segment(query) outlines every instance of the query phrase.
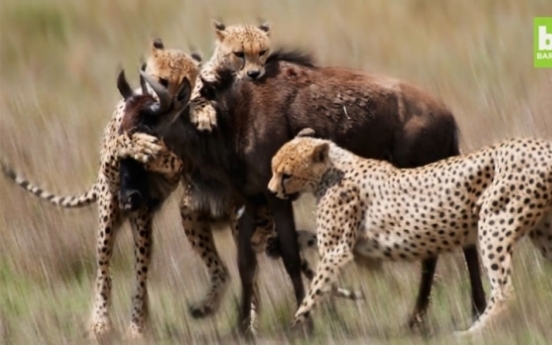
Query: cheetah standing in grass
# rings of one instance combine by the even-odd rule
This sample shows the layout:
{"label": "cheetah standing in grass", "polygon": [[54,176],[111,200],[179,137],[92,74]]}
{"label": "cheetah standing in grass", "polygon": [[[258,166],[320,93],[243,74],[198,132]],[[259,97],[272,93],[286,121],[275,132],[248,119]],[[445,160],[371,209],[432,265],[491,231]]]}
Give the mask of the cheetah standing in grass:
{"label": "cheetah standing in grass", "polygon": [[478,243],[483,263],[490,280],[491,296],[484,312],[468,329],[467,333],[480,331],[505,308],[507,300],[513,295],[511,260],[514,246],[526,234],[546,258],[552,261],[552,142],[535,139],[518,139],[505,141],[464,156],[454,157],[414,169],[399,169],[386,162],[361,158],[327,140],[308,137],[314,134],[312,130],[303,130],[298,137],[285,144],[272,159],[272,177],[268,188],[282,198],[293,193],[311,191],[317,198],[317,233],[320,261],[308,294],[297,311],[293,323],[298,325],[309,317],[311,310],[337,279],[338,272],[350,261],[364,257],[377,259],[416,261],[471,244]]}
{"label": "cheetah standing in grass", "polygon": [[[104,132],[100,154],[101,165],[96,183],[84,194],[77,196],[57,196],[34,185],[16,174],[13,170],[3,163],[2,172],[21,186],[41,198],[63,207],[83,207],[97,201],[99,208],[99,224],[97,240],[97,268],[94,299],[90,325],[91,336],[100,336],[109,332],[112,328],[108,311],[111,299],[111,279],[109,266],[116,232],[124,220],[123,210],[119,198],[119,163],[121,159],[132,158],[146,165],[148,169],[156,170],[156,166],[151,164],[156,157],[164,157],[166,153],[163,143],[156,138],[140,133],[131,134],[127,133],[120,135],[119,130],[125,114],[125,100],[120,100]],[[147,295],[146,284],[150,253],[152,211],[141,209],[128,215],[136,244],[136,280],[132,300],[132,318],[127,333],[129,337],[142,336],[147,312]],[[161,39],[154,39],[151,44],[151,54],[146,63],[144,72],[166,87],[167,91],[171,98],[176,94],[185,79],[193,86],[199,73],[200,59],[196,54],[191,56],[180,50],[166,49]],[[142,89],[137,89],[135,93],[141,93]]]}

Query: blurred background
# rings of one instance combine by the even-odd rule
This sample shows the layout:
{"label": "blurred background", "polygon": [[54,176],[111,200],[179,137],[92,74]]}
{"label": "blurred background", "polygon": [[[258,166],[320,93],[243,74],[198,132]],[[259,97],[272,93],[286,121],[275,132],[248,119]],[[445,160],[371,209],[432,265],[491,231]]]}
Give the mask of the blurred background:
{"label": "blurred background", "polygon": [[[271,23],[274,46],[294,47],[313,53],[319,64],[345,66],[394,76],[415,82],[439,97],[452,109],[461,128],[461,147],[464,153],[505,138],[517,136],[535,136],[552,139],[552,69],[533,69],[533,16],[552,16],[550,0],[402,1],[256,0],[223,1],[123,0],[1,0],[0,9],[0,155],[25,176],[58,193],[73,194],[86,190],[95,180],[98,171],[100,138],[119,97],[115,84],[117,67],[121,63],[128,71],[137,70],[139,55],[147,55],[151,37],[160,36],[168,47],[201,51],[206,60],[213,50],[214,36],[210,20],[216,17],[228,24],[244,22],[257,23],[261,17]],[[95,265],[96,206],[78,210],[61,210],[31,196],[5,179],[0,177],[0,344],[82,344],[91,306]],[[329,344],[345,341],[353,343],[449,343],[449,333],[470,326],[469,280],[460,251],[441,256],[428,317],[429,339],[408,331],[404,325],[415,301],[419,276],[419,263],[389,263],[381,274],[348,268],[342,276],[342,285],[365,291],[365,302],[340,301],[334,310],[326,303],[315,312],[316,342]],[[239,286],[235,248],[228,231],[217,231],[216,240],[233,276],[232,286],[217,316],[204,320],[194,320],[187,314],[188,305],[199,301],[209,283],[202,262],[193,254],[182,231],[177,208],[178,190],[155,220],[153,261],[149,281],[150,312],[154,343],[207,343],[220,341],[234,329]],[[524,239],[515,254],[514,283],[517,295],[499,326],[484,336],[487,344],[525,343],[542,344],[552,341],[552,268]],[[284,330],[295,310],[291,284],[280,262],[260,258],[263,307],[260,325],[261,343],[285,342]],[[117,332],[122,334],[128,325],[133,275],[133,256],[130,230],[127,224],[118,237],[112,262],[113,288],[112,318]],[[298,227],[313,230],[312,199],[305,198],[296,203]],[[127,73],[133,84],[137,86],[137,74]]]}

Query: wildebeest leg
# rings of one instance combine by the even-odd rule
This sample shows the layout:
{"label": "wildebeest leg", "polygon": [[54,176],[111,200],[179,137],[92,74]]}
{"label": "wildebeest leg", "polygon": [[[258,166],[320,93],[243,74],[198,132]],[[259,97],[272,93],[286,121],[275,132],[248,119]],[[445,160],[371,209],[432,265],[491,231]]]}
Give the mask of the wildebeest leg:
{"label": "wildebeest leg", "polygon": [[471,245],[464,248],[463,251],[466,262],[470,279],[472,292],[472,316],[474,321],[483,313],[486,307],[486,301],[485,292],[483,288],[481,277],[479,258],[477,248],[475,245]]}
{"label": "wildebeest leg", "polygon": [[[422,269],[421,280],[416,305],[412,314],[408,322],[409,327],[412,328],[423,322],[429,304],[434,275],[438,257],[427,259],[422,261]],[[474,321],[484,311],[486,304],[485,293],[482,285],[477,248],[474,246],[468,246],[463,249],[464,256],[467,264],[471,284],[472,294],[472,313]]]}
{"label": "wildebeest leg", "polygon": [[250,321],[251,311],[252,297],[254,293],[254,282],[257,263],[256,255],[251,246],[251,238],[254,231],[254,224],[253,219],[255,212],[255,207],[248,203],[245,207],[245,213],[239,218],[237,228],[238,237],[237,246],[237,256],[238,266],[242,288],[242,296],[239,314],[239,330],[241,334],[251,335],[252,331],[250,328],[251,320]]}
{"label": "wildebeest leg", "polygon": [[[266,195],[268,204],[274,218],[276,229],[278,235],[283,262],[286,270],[291,279],[294,289],[297,306],[299,307],[305,296],[304,286],[301,277],[301,258],[299,252],[299,248],[297,240],[297,233],[295,227],[293,209],[291,201],[279,199],[272,195]],[[312,331],[312,323],[307,325]]]}
{"label": "wildebeest leg", "polygon": [[412,328],[422,323],[424,317],[428,307],[429,303],[429,299],[431,291],[435,270],[438,259],[438,257],[433,258],[422,260],[422,266],[421,279],[416,304],[413,312],[408,322],[408,326]]}

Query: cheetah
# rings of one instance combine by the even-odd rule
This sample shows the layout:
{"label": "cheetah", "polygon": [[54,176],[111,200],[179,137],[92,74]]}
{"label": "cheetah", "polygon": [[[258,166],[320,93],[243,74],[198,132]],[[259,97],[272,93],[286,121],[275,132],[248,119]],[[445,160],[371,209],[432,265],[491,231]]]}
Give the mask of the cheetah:
{"label": "cheetah", "polygon": [[191,97],[190,120],[200,131],[211,131],[216,125],[216,112],[211,102],[213,96],[209,95],[209,91],[204,84],[217,82],[219,70],[228,70],[234,72],[237,79],[250,80],[260,79],[265,73],[265,63],[270,54],[271,45],[270,40],[270,25],[266,22],[257,26],[248,24],[227,26],[220,22],[213,21],[216,37],[215,49],[211,58],[202,68]]}
{"label": "cheetah", "polygon": [[282,199],[299,192],[311,192],[316,198],[317,237],[320,260],[308,294],[299,307],[292,322],[295,326],[307,320],[313,308],[336,280],[339,272],[347,263],[364,258],[411,261],[419,260],[474,243],[478,243],[483,264],[490,281],[491,290],[490,299],[483,313],[466,331],[455,333],[459,336],[483,331],[506,306],[506,302],[513,294],[511,261],[514,245],[526,234],[547,260],[552,260],[552,142],[538,139],[513,139],[487,147],[466,155],[449,158],[418,168],[400,169],[384,161],[361,158],[329,141],[312,137],[314,131],[307,129],[284,145],[273,157],[271,164],[273,174],[269,184],[269,190]]}
{"label": "cheetah", "polygon": [[[97,201],[99,207],[99,224],[97,240],[97,268],[94,298],[89,329],[92,337],[101,336],[110,332],[112,328],[108,312],[111,299],[111,280],[109,266],[114,240],[114,236],[126,216],[122,212],[122,208],[119,202],[119,160],[130,158],[146,165],[147,168],[155,171],[158,167],[154,161],[156,157],[162,157],[166,154],[163,143],[156,138],[142,133],[128,133],[121,134],[119,130],[123,121],[126,103],[124,99],[118,103],[112,116],[104,131],[100,153],[100,167],[97,180],[88,191],[78,196],[59,196],[43,190],[20,176],[2,161],[2,172],[19,185],[40,198],[62,207],[83,207]],[[150,54],[145,64],[145,72],[165,87],[171,99],[176,95],[184,80],[187,80],[192,88],[199,73],[201,57],[196,54],[190,55],[180,50],[166,49],[161,39],[157,39],[151,41]],[[147,248],[148,250],[136,250],[136,282],[133,294],[131,323],[127,331],[128,337],[140,337],[144,329],[147,307],[146,274],[149,263],[149,244],[151,240],[151,229],[152,213],[143,208],[128,215],[135,240],[136,247]],[[132,91],[119,88],[120,93],[135,92],[139,95],[143,90]]]}

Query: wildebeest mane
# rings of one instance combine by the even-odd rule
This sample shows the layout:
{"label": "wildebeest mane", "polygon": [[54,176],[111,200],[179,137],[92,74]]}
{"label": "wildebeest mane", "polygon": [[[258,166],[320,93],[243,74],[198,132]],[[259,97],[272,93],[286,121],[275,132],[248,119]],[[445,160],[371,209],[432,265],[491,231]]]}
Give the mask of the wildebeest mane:
{"label": "wildebeest mane", "polygon": [[287,62],[296,64],[307,67],[315,67],[314,60],[310,54],[296,50],[291,50],[283,48],[279,48],[270,54],[266,61],[266,66],[279,62]]}

